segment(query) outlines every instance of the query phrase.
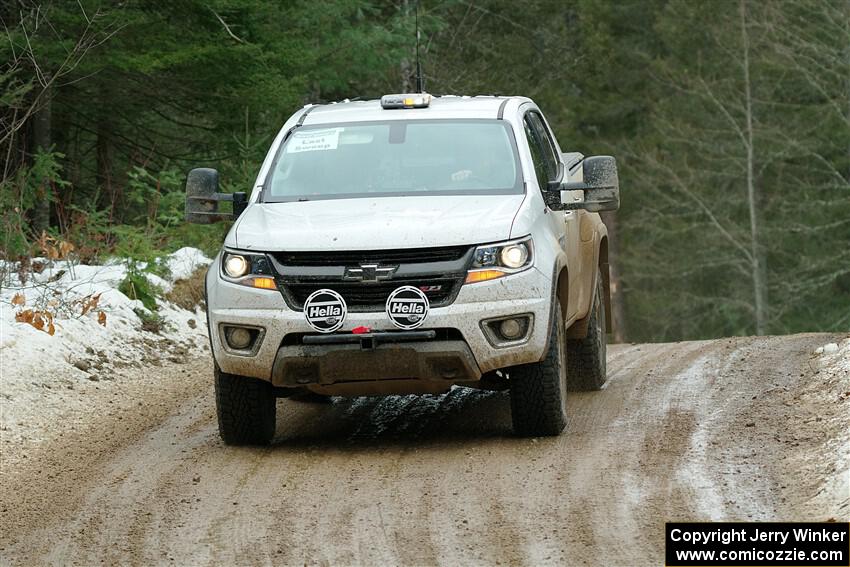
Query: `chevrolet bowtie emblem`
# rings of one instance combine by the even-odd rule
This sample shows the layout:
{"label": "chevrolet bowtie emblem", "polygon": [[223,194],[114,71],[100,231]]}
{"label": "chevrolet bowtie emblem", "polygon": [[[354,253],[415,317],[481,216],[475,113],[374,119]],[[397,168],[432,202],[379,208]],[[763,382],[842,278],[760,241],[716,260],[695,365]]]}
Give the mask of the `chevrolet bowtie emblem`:
{"label": "chevrolet bowtie emblem", "polygon": [[398,266],[383,266],[379,264],[360,264],[359,267],[346,267],[343,279],[351,281],[374,282],[390,279],[394,273],[398,268]]}

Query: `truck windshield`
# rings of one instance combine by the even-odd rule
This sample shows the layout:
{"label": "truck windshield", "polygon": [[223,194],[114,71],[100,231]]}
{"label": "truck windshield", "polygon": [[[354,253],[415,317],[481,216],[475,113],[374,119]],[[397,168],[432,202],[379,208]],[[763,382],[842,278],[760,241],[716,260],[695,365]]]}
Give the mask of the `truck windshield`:
{"label": "truck windshield", "polygon": [[514,138],[506,122],[498,120],[394,120],[383,122],[348,123],[296,128],[280,147],[264,184],[263,201],[270,202],[366,197],[417,195],[506,194],[524,192]]}

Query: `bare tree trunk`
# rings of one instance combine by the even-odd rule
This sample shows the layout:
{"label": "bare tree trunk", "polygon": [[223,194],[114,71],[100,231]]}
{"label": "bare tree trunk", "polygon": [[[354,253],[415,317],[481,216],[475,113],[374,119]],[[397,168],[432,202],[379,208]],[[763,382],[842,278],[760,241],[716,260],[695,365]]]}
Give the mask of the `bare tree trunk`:
{"label": "bare tree trunk", "polygon": [[608,250],[609,272],[611,299],[611,312],[613,328],[612,333],[613,342],[618,343],[626,342],[627,332],[625,309],[625,301],[621,279],[620,268],[618,222],[615,211],[600,214],[608,230]]}
{"label": "bare tree trunk", "polygon": [[[33,154],[40,152],[49,152],[52,146],[51,129],[51,92],[45,92],[42,97],[42,102],[33,115],[32,144]],[[50,227],[51,180],[48,178],[40,180],[37,192],[37,201],[31,212],[31,225],[34,232],[39,234]]]}
{"label": "bare tree trunk", "polygon": [[765,334],[768,315],[766,265],[761,246],[758,222],[759,191],[756,185],[755,172],[753,117],[749,54],[749,38],[746,23],[746,0],[740,0],[740,18],[742,38],[746,125],[745,129],[746,139],[746,166],[747,188],[751,241],[751,267],[754,291],[756,334],[761,335]]}

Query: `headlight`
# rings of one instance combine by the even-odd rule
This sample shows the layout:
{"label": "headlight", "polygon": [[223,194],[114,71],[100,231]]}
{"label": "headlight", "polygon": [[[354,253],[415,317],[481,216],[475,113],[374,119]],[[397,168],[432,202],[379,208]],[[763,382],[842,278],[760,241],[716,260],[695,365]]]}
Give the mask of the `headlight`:
{"label": "headlight", "polygon": [[247,274],[250,268],[249,262],[244,256],[235,254],[229,254],[225,257],[224,264],[224,270],[227,275],[232,278],[238,278]]}
{"label": "headlight", "polygon": [[276,290],[277,286],[268,260],[265,255],[230,252],[225,252],[222,261],[222,276],[230,282],[261,289]]}
{"label": "headlight", "polygon": [[506,267],[515,269],[524,266],[529,256],[528,249],[525,243],[512,244],[501,249],[500,255],[501,263]]}
{"label": "headlight", "polygon": [[532,266],[533,243],[530,237],[526,237],[514,241],[478,247],[475,251],[473,262],[466,279],[466,283],[472,283],[491,280],[524,270]]}

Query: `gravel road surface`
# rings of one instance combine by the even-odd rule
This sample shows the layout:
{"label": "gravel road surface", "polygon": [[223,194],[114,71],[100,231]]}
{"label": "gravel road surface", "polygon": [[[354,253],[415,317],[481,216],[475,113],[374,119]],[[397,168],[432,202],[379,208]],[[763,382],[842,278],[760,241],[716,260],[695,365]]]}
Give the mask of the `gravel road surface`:
{"label": "gravel road surface", "polygon": [[813,349],[842,336],[809,335],[617,346],[609,348],[610,382],[602,392],[570,394],[568,432],[557,438],[522,439],[511,436],[508,398],[503,394],[457,389],[444,396],[334,399],[329,404],[279,400],[278,434],[273,446],[258,449],[226,447],[219,440],[215,423],[210,364],[206,357],[140,370],[136,379],[116,381],[87,393],[90,412],[69,414],[44,425],[42,440],[1,444],[0,564],[110,564],[475,565],[554,564],[663,565],[663,522],[677,520],[847,520],[850,515],[847,470],[840,465],[850,422],[850,396],[843,378],[821,372],[813,361]]}

